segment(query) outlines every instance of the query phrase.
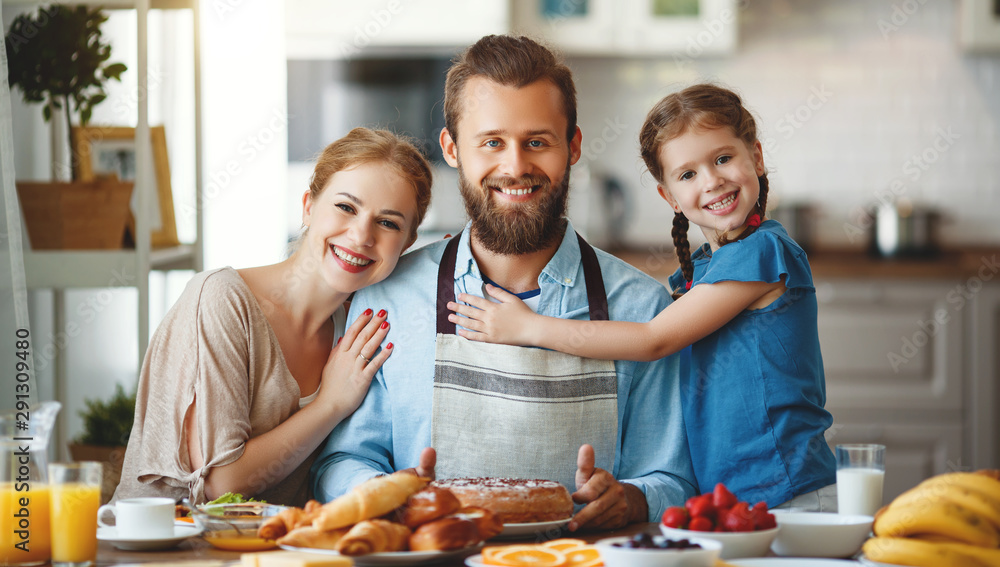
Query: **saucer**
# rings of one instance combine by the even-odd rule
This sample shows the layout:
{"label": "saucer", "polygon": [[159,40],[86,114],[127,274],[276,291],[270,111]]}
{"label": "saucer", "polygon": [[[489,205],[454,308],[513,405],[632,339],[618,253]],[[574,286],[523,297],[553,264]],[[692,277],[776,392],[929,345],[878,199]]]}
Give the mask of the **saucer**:
{"label": "saucer", "polygon": [[186,523],[175,523],[173,536],[157,538],[126,538],[118,535],[117,530],[114,526],[102,526],[98,528],[97,535],[98,540],[110,542],[113,546],[121,550],[140,551],[169,549],[177,545],[184,540],[202,533],[202,528]]}

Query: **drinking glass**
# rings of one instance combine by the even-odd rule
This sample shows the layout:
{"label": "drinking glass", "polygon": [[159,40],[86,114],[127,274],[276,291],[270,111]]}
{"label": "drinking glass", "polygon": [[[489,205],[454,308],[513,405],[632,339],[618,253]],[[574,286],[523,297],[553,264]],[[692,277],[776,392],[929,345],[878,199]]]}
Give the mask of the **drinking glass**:
{"label": "drinking glass", "polygon": [[51,531],[54,536],[51,543],[51,561],[54,567],[81,567],[93,564],[96,560],[97,550],[97,512],[101,502],[102,464],[98,462],[78,462],[74,463],[52,463],[48,465],[50,489],[50,511]]}
{"label": "drinking glass", "polygon": [[839,514],[847,514],[873,516],[882,505],[882,497],[885,467],[884,462],[885,446],[877,444],[843,444],[836,446],[838,510]]}

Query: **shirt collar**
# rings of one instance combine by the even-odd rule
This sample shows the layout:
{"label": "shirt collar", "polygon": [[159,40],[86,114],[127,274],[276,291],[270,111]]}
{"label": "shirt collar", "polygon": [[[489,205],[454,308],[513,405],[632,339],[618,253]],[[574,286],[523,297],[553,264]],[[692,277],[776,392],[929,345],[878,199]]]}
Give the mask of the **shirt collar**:
{"label": "shirt collar", "polygon": [[[553,257],[542,270],[542,275],[554,282],[567,287],[572,287],[577,283],[578,275],[582,273],[581,268],[581,255],[575,229],[567,218],[567,227],[561,243]],[[470,242],[471,220],[463,229],[457,252],[454,276],[456,280],[460,279],[468,275],[483,279],[479,268],[472,254]]]}

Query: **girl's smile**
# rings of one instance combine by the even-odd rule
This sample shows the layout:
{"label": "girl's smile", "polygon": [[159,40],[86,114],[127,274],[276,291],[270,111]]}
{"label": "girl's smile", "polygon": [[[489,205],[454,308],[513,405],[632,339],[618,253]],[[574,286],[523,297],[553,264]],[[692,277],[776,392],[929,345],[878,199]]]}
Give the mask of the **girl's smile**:
{"label": "girl's smile", "polygon": [[739,191],[735,191],[713,201],[704,207],[706,209],[710,211],[710,213],[718,215],[725,215],[731,213],[737,206],[739,198]]}

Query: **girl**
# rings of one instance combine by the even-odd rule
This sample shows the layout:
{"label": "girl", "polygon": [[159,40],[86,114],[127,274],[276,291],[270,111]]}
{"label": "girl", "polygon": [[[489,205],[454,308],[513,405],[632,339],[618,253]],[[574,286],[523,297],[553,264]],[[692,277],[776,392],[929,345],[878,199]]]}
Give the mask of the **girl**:
{"label": "girl", "polygon": [[[817,307],[811,273],[805,254],[776,220],[764,220],[768,183],[755,121],[734,92],[704,83],[665,97],[650,111],[640,131],[641,154],[661,194],[674,211],[672,235],[681,266],[669,281],[677,300],[648,323],[564,320],[538,316],[511,294],[488,284],[486,290],[498,303],[465,294],[449,305],[451,320],[467,328],[458,334],[471,340],[539,346],[577,355],[605,359],[654,360],[691,346],[689,357],[683,356],[681,390],[689,444],[700,491],[709,492],[721,481],[742,500],[821,511],[835,508],[835,460],[823,436],[833,419],[825,409],[825,383],[816,322]],[[690,221],[699,226],[708,242],[691,255],[687,234]]]}
{"label": "girl", "polygon": [[141,370],[134,423],[115,500],[138,496],[188,497],[195,505],[232,491],[276,504],[304,505],[308,497],[307,475],[317,448],[334,426],[358,408],[376,371],[392,352],[392,342],[378,350],[389,329],[386,312],[367,311],[345,332],[345,302],[354,291],[387,278],[403,251],[415,241],[417,228],[430,202],[431,176],[429,165],[413,145],[388,132],[357,128],[322,151],[303,201],[303,223],[306,229],[290,258],[272,265],[236,270],[228,267],[196,274],[153,336]]}

